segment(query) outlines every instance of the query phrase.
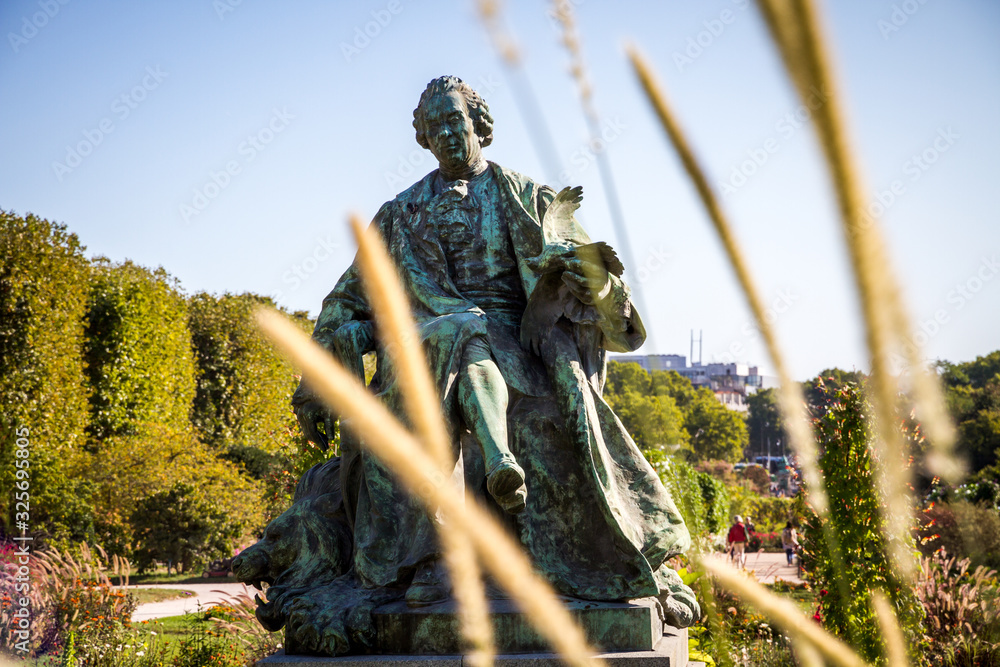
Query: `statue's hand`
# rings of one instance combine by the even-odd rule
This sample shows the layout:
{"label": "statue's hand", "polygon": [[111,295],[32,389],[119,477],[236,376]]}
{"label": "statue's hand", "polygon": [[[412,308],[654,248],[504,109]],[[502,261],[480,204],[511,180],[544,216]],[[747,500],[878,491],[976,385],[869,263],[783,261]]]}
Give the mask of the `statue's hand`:
{"label": "statue's hand", "polygon": [[[329,446],[329,437],[333,432],[335,418],[321,401],[315,399],[311,399],[294,406],[294,411],[297,418],[302,435],[307,439],[317,444],[325,451]],[[322,424],[323,430],[318,427]]]}
{"label": "statue's hand", "polygon": [[576,298],[586,305],[591,305],[605,297],[610,288],[609,272],[603,267],[578,258],[571,258],[566,261],[566,268],[561,278]]}

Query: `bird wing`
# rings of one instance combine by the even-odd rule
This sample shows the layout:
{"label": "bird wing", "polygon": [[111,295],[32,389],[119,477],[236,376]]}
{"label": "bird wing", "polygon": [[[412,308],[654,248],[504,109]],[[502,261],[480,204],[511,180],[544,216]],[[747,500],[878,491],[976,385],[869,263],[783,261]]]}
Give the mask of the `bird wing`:
{"label": "bird wing", "polygon": [[546,210],[542,222],[543,239],[546,246],[566,242],[576,245],[590,243],[590,238],[582,228],[575,220],[574,213],[580,207],[582,199],[582,186],[578,186],[571,188],[567,187],[562,189],[555,197]]}

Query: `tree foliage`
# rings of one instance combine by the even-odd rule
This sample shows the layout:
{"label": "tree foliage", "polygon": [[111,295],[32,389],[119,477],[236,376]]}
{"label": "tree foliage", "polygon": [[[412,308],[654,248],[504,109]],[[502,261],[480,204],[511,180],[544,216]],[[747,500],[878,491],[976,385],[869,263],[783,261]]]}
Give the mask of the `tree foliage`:
{"label": "tree foliage", "polygon": [[956,364],[941,362],[939,366],[948,404],[959,431],[958,450],[967,461],[972,472],[981,472],[980,478],[1000,480],[1000,467],[998,457],[1000,453],[1000,349],[970,362]]}
{"label": "tree foliage", "polygon": [[776,390],[772,388],[765,388],[750,394],[747,398],[748,413],[747,422],[749,445],[749,449],[762,455],[767,451],[767,442],[771,445],[772,451],[778,451],[777,443],[781,442],[787,444],[788,440],[784,430],[783,416],[778,401]]}
{"label": "tree foliage", "polygon": [[648,373],[635,363],[609,362],[604,397],[641,448],[646,449],[657,448],[680,449],[701,460],[718,459],[734,462],[739,460],[747,443],[746,421],[740,414],[727,408],[716,399],[712,391],[706,388],[695,389],[689,380],[672,371],[655,371]]}
{"label": "tree foliage", "polygon": [[[196,433],[189,427],[177,429],[151,424],[137,425],[136,433],[108,438],[93,455],[79,462],[74,473],[91,481],[94,487],[88,501],[94,510],[96,538],[112,553],[127,555],[136,538],[142,543],[141,532],[135,524],[138,510],[148,498],[165,494],[179,484],[190,485],[193,489],[185,494],[190,497],[191,507],[207,507],[220,504],[228,509],[223,534],[246,537],[263,527],[263,484],[246,477],[234,463],[220,459],[215,452],[198,440]],[[182,533],[177,533],[176,538],[188,538]]]}
{"label": "tree foliage", "polygon": [[[298,383],[293,370],[252,323],[253,310],[262,305],[274,306],[270,299],[252,294],[214,296],[200,292],[190,300],[190,327],[198,370],[197,389],[192,415],[192,422],[200,432],[204,441],[221,450],[240,447],[239,454],[245,454],[248,447],[271,453],[278,447],[280,435],[291,421],[290,398]],[[309,321],[300,315],[296,319],[306,329],[311,328]]]}
{"label": "tree foliage", "polygon": [[[68,232],[65,226],[30,215],[22,217],[0,209],[0,489],[14,488],[14,444],[19,434],[25,436],[30,444],[31,530],[78,538],[86,537],[89,524],[88,511],[76,500],[85,481],[68,478],[65,469],[66,459],[83,444],[87,419],[87,389],[82,352],[89,268],[77,236]],[[0,518],[5,532],[14,532],[12,496],[6,492],[0,495]]]}
{"label": "tree foliage", "polygon": [[[922,615],[921,607],[910,586],[892,564],[889,554],[889,539],[883,517],[887,504],[880,484],[875,478],[876,459],[870,444],[875,432],[871,408],[858,384],[848,383],[836,389],[826,389],[820,380],[816,388],[826,393],[824,414],[815,420],[815,429],[821,450],[819,462],[829,503],[829,514],[822,518],[803,506],[806,520],[802,543],[802,562],[817,588],[828,591],[822,601],[822,619],[825,627],[849,641],[869,661],[881,661],[883,643],[872,603],[873,592],[880,589],[895,608],[902,630],[912,642],[917,635]],[[838,544],[828,544],[825,538],[824,523],[838,539]],[[905,461],[885,461],[886,465],[905,465]],[[913,541],[908,539],[907,550],[914,552]]]}
{"label": "tree foliage", "polygon": [[195,374],[186,302],[178,290],[176,282],[162,269],[151,271],[127,261],[118,265],[99,259],[95,264],[89,298],[85,350],[89,380],[92,389],[90,433],[96,442],[112,436],[133,434],[141,423],[155,423],[174,428],[183,428],[188,424],[195,386]]}

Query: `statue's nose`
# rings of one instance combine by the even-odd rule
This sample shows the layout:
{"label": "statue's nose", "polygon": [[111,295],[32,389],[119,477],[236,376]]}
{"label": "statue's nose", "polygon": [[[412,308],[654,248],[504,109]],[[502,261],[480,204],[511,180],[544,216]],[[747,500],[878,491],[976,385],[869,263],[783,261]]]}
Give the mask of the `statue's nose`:
{"label": "statue's nose", "polygon": [[231,570],[234,572],[238,570],[242,565],[244,561],[244,555],[239,555],[232,561],[231,566]]}

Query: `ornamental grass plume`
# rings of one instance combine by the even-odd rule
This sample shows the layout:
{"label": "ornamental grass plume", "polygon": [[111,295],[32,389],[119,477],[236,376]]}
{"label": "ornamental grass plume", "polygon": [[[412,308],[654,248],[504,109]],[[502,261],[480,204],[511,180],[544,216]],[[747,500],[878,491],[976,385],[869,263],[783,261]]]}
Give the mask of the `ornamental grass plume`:
{"label": "ornamental grass plume", "polygon": [[[350,224],[359,247],[358,261],[363,282],[370,299],[381,341],[402,386],[408,387],[403,394],[404,407],[417,436],[437,463],[440,479],[447,479],[453,466],[449,434],[440,407],[440,400],[423,355],[420,336],[410,314],[408,302],[397,272],[386,250],[373,230],[365,227],[359,216],[351,216]],[[475,667],[492,666],[495,650],[484,583],[469,539],[449,522],[441,522],[438,526],[445,561],[450,573],[458,611],[461,633],[471,648],[468,658]]]}
{"label": "ornamental grass plume", "polygon": [[[885,247],[874,220],[864,212],[860,173],[848,144],[844,118],[818,17],[811,0],[759,0],[759,5],[794,86],[804,100],[816,90],[822,90],[826,99],[814,113],[817,133],[836,191],[842,224],[862,308],[868,349],[872,360],[871,384],[878,428],[872,443],[879,453],[879,487],[887,502],[882,515],[893,567],[911,580],[915,571],[913,555],[906,549],[909,526],[909,473],[907,467],[893,464],[903,459],[904,441],[896,425],[894,410],[899,386],[890,373],[890,356],[902,347],[910,367],[912,389],[919,416],[924,422],[934,448],[926,461],[930,471],[953,481],[961,471],[953,455],[954,429],[948,420],[939,385],[920,363],[918,350],[907,344],[910,330],[897,281],[891,272]],[[812,505],[821,517],[830,510],[817,461],[816,443],[807,423],[801,390],[789,377],[773,329],[763,317],[763,306],[740,249],[717,199],[646,60],[633,48],[628,53],[641,84],[705,206],[754,315],[781,382],[779,396],[793,448],[798,454]],[[891,632],[899,623],[891,609],[880,613],[887,656],[899,665],[906,660]],[[830,545],[839,587],[845,588],[838,536],[824,524],[824,536]],[[808,642],[826,656],[820,643],[831,636],[799,631],[792,633],[795,642]],[[754,593],[759,607],[779,614],[778,598],[761,590]],[[742,587],[738,579],[718,574],[726,587]],[[718,568],[705,559],[706,566],[718,573]],[[852,659],[861,659],[851,651]]]}
{"label": "ornamental grass plume", "polygon": [[[836,192],[842,226],[862,309],[866,340],[871,361],[871,384],[879,431],[873,440],[884,463],[903,459],[904,442],[895,424],[894,408],[899,386],[890,369],[892,353],[901,348],[908,361],[917,413],[923,422],[933,449],[926,462],[931,472],[953,482],[962,474],[953,453],[955,431],[948,418],[939,383],[924,368],[915,345],[909,344],[911,328],[882,235],[874,218],[865,214],[866,201],[859,165],[851,148],[839,91],[817,9],[811,0],[759,0],[759,5],[788,72],[800,96],[805,99],[816,90],[824,91],[825,101],[814,110],[815,128]],[[898,568],[911,579],[915,572],[914,558],[903,547],[909,527],[910,473],[905,467],[884,464],[879,471],[888,503],[884,518],[891,536],[892,554]]]}

